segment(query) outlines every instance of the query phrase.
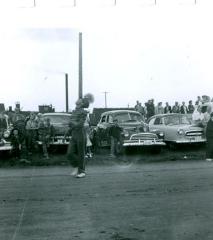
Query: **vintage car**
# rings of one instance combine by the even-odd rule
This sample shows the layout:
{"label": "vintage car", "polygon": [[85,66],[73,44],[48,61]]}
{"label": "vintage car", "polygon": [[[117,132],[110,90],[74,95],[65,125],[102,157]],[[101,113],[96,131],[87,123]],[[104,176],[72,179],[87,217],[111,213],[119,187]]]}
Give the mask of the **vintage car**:
{"label": "vintage car", "polygon": [[163,135],[159,132],[153,133],[148,131],[148,125],[142,121],[142,115],[136,111],[128,110],[114,110],[112,111],[108,111],[103,113],[95,129],[96,133],[96,136],[98,140],[99,147],[106,146],[110,146],[110,142],[109,129],[112,125],[115,118],[118,122],[118,124],[123,130],[123,147],[128,147],[139,146],[143,147],[147,146],[151,146],[151,147],[159,150],[159,149],[166,144],[163,141]]}
{"label": "vintage car", "polygon": [[[66,135],[66,132],[67,134],[69,128],[70,118],[71,114],[67,113],[44,113],[42,116],[42,118],[49,118],[51,124],[53,128],[53,133],[51,138],[50,145],[67,145],[69,144],[70,136]],[[38,141],[39,144],[42,144],[40,143],[42,142]]]}
{"label": "vintage car", "polygon": [[148,119],[148,123],[150,131],[160,131],[164,133],[164,140],[167,144],[172,146],[174,144],[182,144],[201,143],[206,142],[205,134],[204,133],[204,129],[193,124],[191,120],[191,115],[186,114],[172,113],[170,114],[163,114],[155,115]]}
{"label": "vintage car", "polygon": [[10,151],[12,148],[12,146],[10,142],[10,136],[12,128],[12,127],[9,123],[9,122],[8,118],[9,119],[8,115],[4,114],[5,113],[0,113],[0,151]]}

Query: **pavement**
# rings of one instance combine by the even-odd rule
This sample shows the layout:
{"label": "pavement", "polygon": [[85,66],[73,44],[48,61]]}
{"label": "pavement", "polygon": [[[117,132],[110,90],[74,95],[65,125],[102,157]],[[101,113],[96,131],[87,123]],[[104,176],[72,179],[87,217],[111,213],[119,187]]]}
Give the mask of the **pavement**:
{"label": "pavement", "polygon": [[67,166],[55,167],[42,167],[0,168],[0,240],[71,240],[75,239],[86,240],[139,240],[143,239],[154,240],[188,240],[213,239],[212,225],[213,221],[213,176],[213,163],[200,160],[192,161],[182,161],[134,164],[130,163],[123,163],[106,166],[88,166],[86,178],[78,179],[70,176],[71,168]]}

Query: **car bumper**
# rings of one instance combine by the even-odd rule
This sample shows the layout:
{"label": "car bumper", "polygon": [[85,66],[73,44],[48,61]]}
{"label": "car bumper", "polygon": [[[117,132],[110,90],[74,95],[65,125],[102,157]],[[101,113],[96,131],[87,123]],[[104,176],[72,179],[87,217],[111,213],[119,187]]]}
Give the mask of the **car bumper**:
{"label": "car bumper", "polygon": [[[61,138],[51,138],[49,142],[47,143],[50,145],[68,145],[70,141],[70,139],[69,138],[65,139]],[[37,141],[37,142],[40,146],[42,143],[42,141]]]}
{"label": "car bumper", "polygon": [[8,151],[12,150],[12,145],[8,144],[3,145],[1,146],[0,144],[0,151]]}
{"label": "car bumper", "polygon": [[206,142],[206,139],[184,139],[182,140],[178,140],[173,142],[179,144],[190,143],[188,144],[193,143],[202,143]]}
{"label": "car bumper", "polygon": [[125,140],[123,144],[124,147],[133,146],[165,146],[166,144],[164,142],[160,141],[154,141],[150,140],[138,141]]}

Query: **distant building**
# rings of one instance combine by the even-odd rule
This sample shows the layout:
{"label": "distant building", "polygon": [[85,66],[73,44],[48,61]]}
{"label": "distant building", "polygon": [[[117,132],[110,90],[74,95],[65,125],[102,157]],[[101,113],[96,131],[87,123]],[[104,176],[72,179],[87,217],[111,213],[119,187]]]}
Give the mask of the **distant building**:
{"label": "distant building", "polygon": [[55,107],[54,109],[52,105],[40,105],[38,106],[39,108],[39,112],[42,113],[48,113],[55,112]]}

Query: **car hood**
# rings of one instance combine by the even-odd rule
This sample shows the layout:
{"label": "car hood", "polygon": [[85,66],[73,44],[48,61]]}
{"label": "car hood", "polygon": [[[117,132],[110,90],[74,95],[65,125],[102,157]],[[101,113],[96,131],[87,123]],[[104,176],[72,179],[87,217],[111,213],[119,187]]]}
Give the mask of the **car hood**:
{"label": "car hood", "polygon": [[119,126],[123,128],[124,129],[134,129],[138,127],[143,127],[143,124],[139,122],[127,122],[123,123],[119,123]]}

